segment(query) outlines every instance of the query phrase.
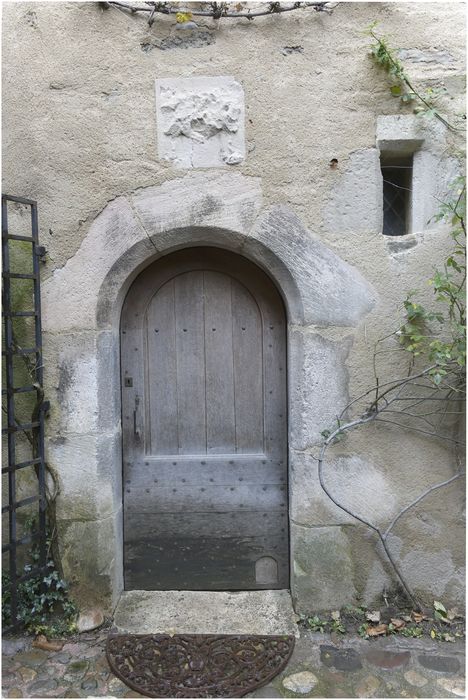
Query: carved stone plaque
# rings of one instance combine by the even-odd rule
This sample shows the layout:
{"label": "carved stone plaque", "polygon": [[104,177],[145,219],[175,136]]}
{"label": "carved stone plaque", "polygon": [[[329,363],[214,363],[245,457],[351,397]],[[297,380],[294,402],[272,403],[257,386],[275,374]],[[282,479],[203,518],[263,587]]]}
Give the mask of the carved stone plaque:
{"label": "carved stone plaque", "polygon": [[242,162],[245,157],[244,112],[244,95],[242,86],[231,77],[209,77],[177,78],[156,80],[156,95],[158,150],[160,158],[171,162],[174,166],[179,168],[232,166]]}

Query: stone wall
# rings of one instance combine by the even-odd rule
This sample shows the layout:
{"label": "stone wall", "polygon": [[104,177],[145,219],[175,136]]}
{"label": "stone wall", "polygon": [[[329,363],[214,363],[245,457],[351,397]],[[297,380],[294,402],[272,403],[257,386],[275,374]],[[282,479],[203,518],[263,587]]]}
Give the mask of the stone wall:
{"label": "stone wall", "polygon": [[[120,305],[131,282],[149,261],[181,246],[203,244],[223,246],[253,259],[275,279],[285,298],[289,317],[290,502],[293,594],[299,611],[320,610],[359,600],[372,603],[392,582],[368,532],[332,504],[319,487],[315,457],[322,433],[351,398],[370,387],[373,343],[394,329],[406,290],[417,288],[429,298],[428,277],[446,252],[449,238],[446,226],[429,221],[459,167],[455,139],[441,124],[414,115],[390,95],[386,78],[369,59],[365,27],[375,20],[398,47],[411,75],[423,85],[445,85],[445,106],[454,112],[462,110],[464,47],[462,39],[463,5],[456,3],[343,3],[330,15],[309,9],[254,20],[201,20],[197,30],[177,31],[172,18],[159,16],[150,30],[142,17],[88,3],[3,3],[4,191],[38,200],[42,241],[49,251],[44,271],[44,352],[47,393],[53,405],[48,425],[48,459],[62,478],[57,511],[64,568],[78,595],[112,607],[122,587],[118,324]],[[382,524],[426,487],[453,474],[458,465],[450,448],[436,440],[382,425],[363,429],[335,447],[326,468],[327,478],[358,512]],[[429,497],[400,522],[390,543],[411,584],[420,594],[453,603],[462,599],[463,570],[462,491],[457,483]],[[382,235],[382,182],[378,149],[417,143],[411,233],[396,241]],[[387,367],[389,375],[402,371],[397,363]]]}

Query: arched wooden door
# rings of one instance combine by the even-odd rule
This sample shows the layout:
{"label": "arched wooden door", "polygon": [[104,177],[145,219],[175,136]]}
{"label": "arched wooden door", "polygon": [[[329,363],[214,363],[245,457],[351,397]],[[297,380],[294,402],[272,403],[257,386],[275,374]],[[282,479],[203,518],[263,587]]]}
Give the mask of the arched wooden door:
{"label": "arched wooden door", "polygon": [[160,590],[239,590],[289,587],[287,463],[286,328],[284,307],[278,291],[265,273],[243,257],[215,248],[191,248],[166,256],[145,269],[132,285],[125,300],[121,320],[121,347],[123,443],[124,561],[125,589]]}

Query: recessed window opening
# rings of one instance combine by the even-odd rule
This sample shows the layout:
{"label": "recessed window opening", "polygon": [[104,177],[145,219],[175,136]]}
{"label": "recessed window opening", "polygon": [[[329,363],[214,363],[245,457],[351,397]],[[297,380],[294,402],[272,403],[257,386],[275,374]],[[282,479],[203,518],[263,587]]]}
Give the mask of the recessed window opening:
{"label": "recessed window opening", "polygon": [[392,152],[381,152],[380,162],[383,181],[383,235],[400,236],[410,232],[411,201],[413,164],[413,154],[404,154]]}

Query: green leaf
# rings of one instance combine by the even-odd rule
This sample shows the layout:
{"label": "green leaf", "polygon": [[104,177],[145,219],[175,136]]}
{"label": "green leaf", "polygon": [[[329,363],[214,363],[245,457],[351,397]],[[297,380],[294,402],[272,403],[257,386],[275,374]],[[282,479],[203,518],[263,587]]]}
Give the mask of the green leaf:
{"label": "green leaf", "polygon": [[446,615],[447,613],[446,609],[442,603],[438,601],[434,601],[433,605],[435,610],[443,613]]}
{"label": "green leaf", "polygon": [[393,85],[390,89],[392,95],[396,96],[400,96],[401,95],[402,89],[400,85]]}

